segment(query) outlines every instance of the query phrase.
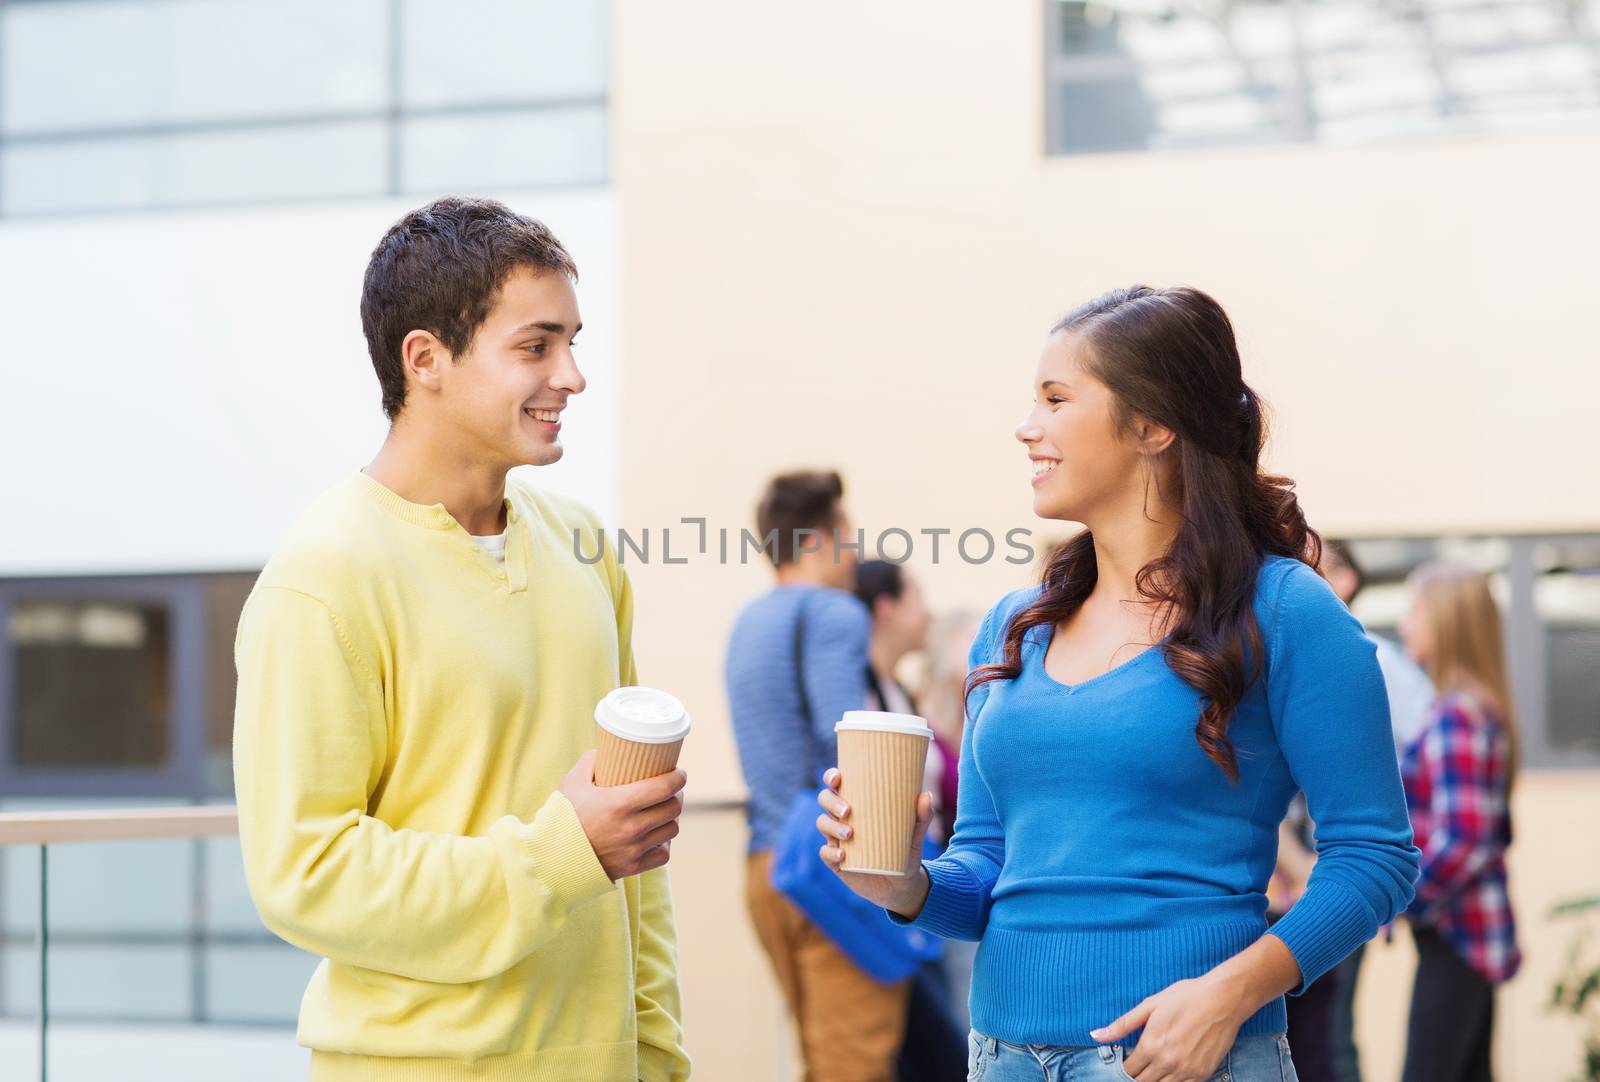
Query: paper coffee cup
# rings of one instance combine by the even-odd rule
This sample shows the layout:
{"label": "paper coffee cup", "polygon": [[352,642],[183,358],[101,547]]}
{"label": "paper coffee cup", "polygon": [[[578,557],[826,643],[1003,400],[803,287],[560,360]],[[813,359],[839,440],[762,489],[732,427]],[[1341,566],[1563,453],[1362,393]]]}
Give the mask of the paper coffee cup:
{"label": "paper coffee cup", "polygon": [[616,688],[603,698],[595,708],[597,751],[595,766],[595,783],[605,787],[623,785],[668,773],[676,767],[682,746],[691,726],[690,716],[681,702],[666,692],[642,686]]}
{"label": "paper coffee cup", "polygon": [[842,871],[897,876],[905,875],[915,825],[916,803],[922,789],[926,757],[934,733],[920,716],[874,711],[848,711],[836,725],[843,798],[850,809],[851,837],[842,843],[843,856]]}

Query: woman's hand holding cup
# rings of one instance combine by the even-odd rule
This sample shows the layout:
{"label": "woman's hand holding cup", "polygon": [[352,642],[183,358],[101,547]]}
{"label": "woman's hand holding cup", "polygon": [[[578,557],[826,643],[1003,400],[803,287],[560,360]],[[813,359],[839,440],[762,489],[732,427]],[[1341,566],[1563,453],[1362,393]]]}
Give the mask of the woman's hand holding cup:
{"label": "woman's hand holding cup", "polygon": [[841,795],[843,777],[837,768],[827,770],[823,780],[828,787],[818,793],[818,801],[824,811],[817,819],[818,828],[828,842],[820,850],[822,858],[856,894],[910,920],[920,913],[929,892],[929,881],[921,859],[923,840],[927,833],[933,815],[933,796],[925,791],[917,797],[915,826],[902,875],[892,875],[848,871],[842,868],[845,858],[842,844],[852,836],[851,809]]}

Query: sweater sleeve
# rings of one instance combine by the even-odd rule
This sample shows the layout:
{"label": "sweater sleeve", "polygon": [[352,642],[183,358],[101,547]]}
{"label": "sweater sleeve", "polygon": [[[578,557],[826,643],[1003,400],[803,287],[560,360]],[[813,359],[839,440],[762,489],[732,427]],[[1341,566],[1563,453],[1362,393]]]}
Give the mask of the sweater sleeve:
{"label": "sweater sleeve", "polygon": [[1311,983],[1402,912],[1411,898],[1419,864],[1395,759],[1386,692],[1371,641],[1326,584],[1309,567],[1296,561],[1289,564],[1263,628],[1267,642],[1267,694],[1274,730],[1296,784],[1304,792],[1316,832],[1317,861],[1303,896],[1270,931],[1287,945],[1301,970],[1301,983],[1292,994],[1302,994]]}
{"label": "sweater sleeve", "polygon": [[640,1082],[683,1082],[690,1076],[691,1062],[685,1048],[673,902],[666,868],[658,868],[638,877],[639,938],[636,959],[635,1001],[638,1032],[637,1052]]}
{"label": "sweater sleeve", "polygon": [[830,752],[821,761],[832,763],[837,761],[835,725],[846,711],[864,709],[867,691],[867,662],[871,625],[870,615],[864,605],[852,595],[838,590],[824,589],[802,603],[808,605],[804,630],[803,679],[808,700],[815,739]]}
{"label": "sweater sleeve", "polygon": [[[911,923],[941,937],[975,941],[981,939],[987,923],[992,892],[1004,861],[1004,833],[992,796],[975,761],[973,744],[976,721],[989,692],[986,686],[974,692],[962,736],[958,773],[957,813],[951,840],[944,854],[924,864],[931,886],[922,910],[912,922],[890,912],[896,923]],[[993,661],[1005,623],[1000,616],[1000,610],[1014,608],[1003,601],[985,616],[969,653],[969,671]]]}
{"label": "sweater sleeve", "polygon": [[267,927],[292,944],[337,962],[439,984],[479,981],[504,972],[558,933],[573,910],[614,889],[565,796],[555,791],[528,823],[507,815],[493,824],[487,837],[466,837],[393,827],[365,813],[385,766],[388,734],[381,687],[329,607],[313,596],[284,587],[258,587],[245,606],[236,642],[238,676],[234,761],[241,844],[250,893]]}
{"label": "sweater sleeve", "polygon": [[[682,1082],[689,1077],[690,1061],[685,1050],[674,909],[667,868],[663,867],[641,874],[630,891],[630,910],[635,916],[635,969],[634,994],[637,1029],[637,1054],[640,1082]],[[612,566],[618,636],[620,681],[624,687],[638,684],[637,666],[631,644],[633,601],[631,582],[624,568]]]}

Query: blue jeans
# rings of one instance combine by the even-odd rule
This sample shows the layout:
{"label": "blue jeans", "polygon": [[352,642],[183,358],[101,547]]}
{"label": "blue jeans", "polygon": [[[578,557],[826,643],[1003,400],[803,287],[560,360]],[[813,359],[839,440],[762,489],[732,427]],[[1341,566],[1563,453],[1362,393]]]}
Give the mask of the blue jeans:
{"label": "blue jeans", "polygon": [[[1044,1045],[1016,1045],[985,1036],[973,1030],[968,1039],[968,1082],[1128,1082],[1130,1077],[1123,1069],[1125,1050],[1120,1044],[1092,1047],[1068,1047]],[[1298,1082],[1285,1035],[1244,1036],[1235,1043],[1212,1077],[1212,1082]]]}

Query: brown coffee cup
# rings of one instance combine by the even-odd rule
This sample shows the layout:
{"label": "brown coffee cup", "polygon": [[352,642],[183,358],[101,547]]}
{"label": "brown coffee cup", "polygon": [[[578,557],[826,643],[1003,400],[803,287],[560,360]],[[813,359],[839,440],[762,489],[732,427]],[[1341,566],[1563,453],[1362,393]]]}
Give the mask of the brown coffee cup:
{"label": "brown coffee cup", "polygon": [[916,819],[916,804],[923,787],[926,758],[933,734],[925,719],[918,716],[874,711],[848,711],[835,726],[838,741],[841,796],[850,809],[851,836],[842,843],[843,859],[841,870],[869,874],[899,876],[906,874]]}
{"label": "brown coffee cup", "polygon": [[595,784],[604,787],[623,785],[668,773],[676,768],[683,744],[691,726],[691,720],[683,704],[672,695],[654,688],[631,686],[616,689],[603,698],[595,707],[596,737]]}

